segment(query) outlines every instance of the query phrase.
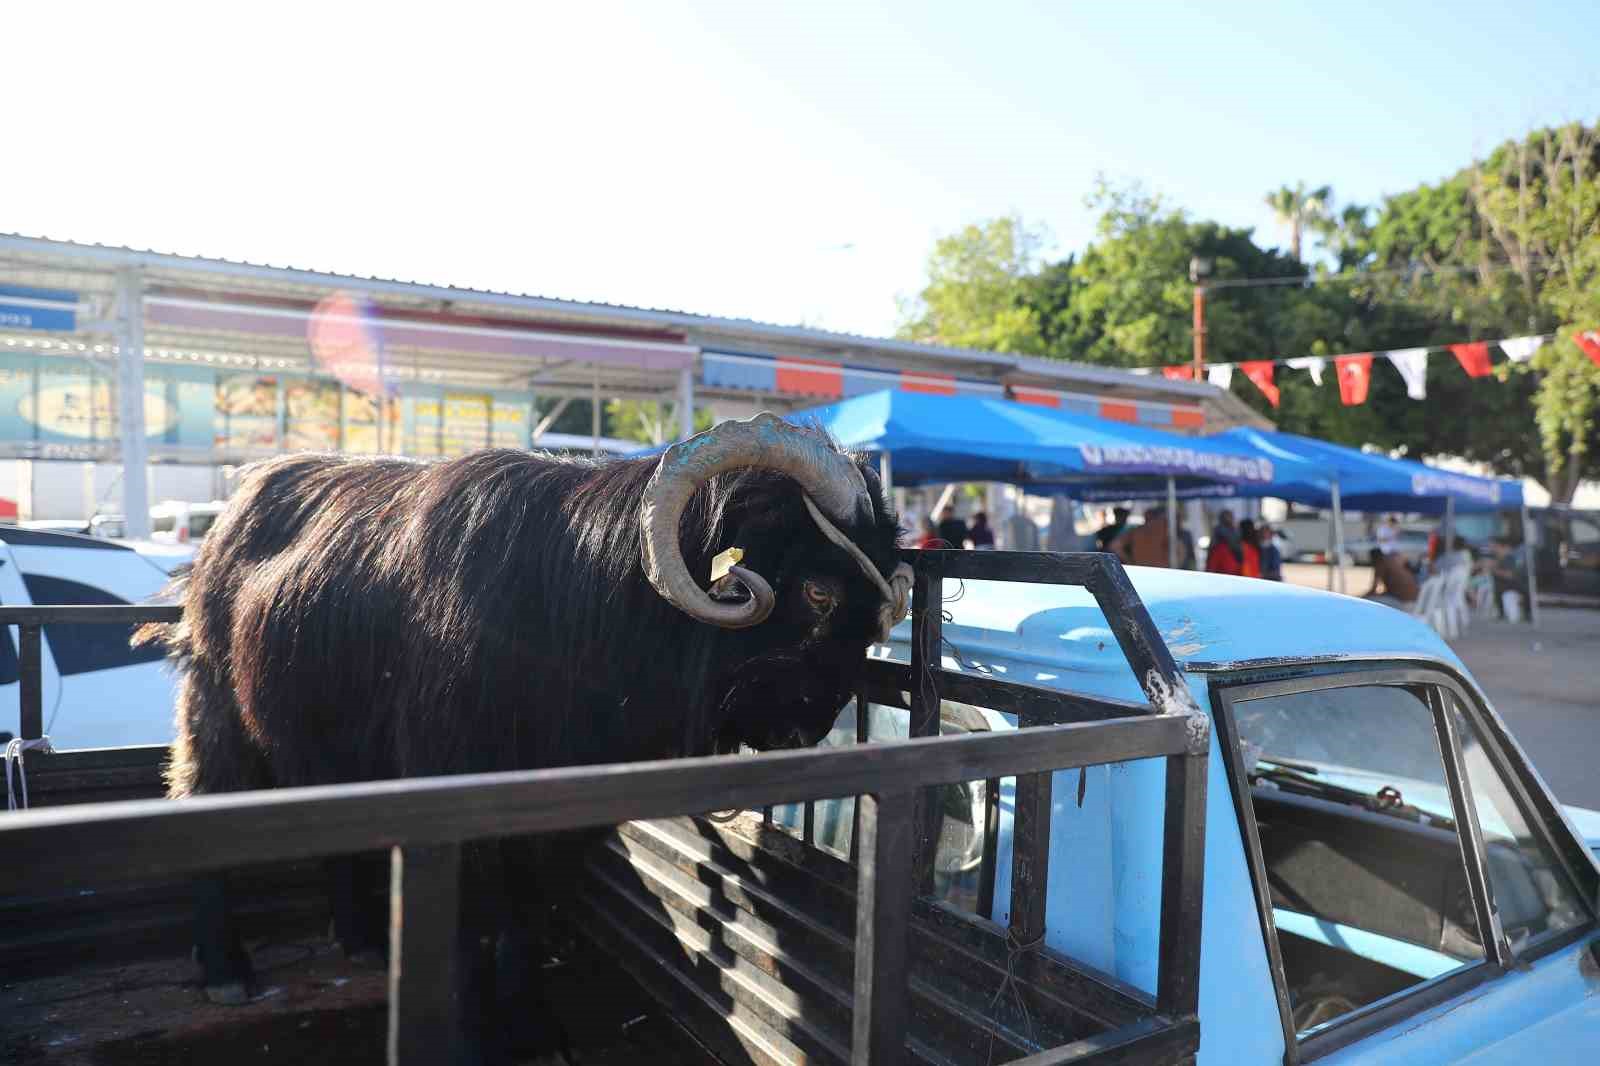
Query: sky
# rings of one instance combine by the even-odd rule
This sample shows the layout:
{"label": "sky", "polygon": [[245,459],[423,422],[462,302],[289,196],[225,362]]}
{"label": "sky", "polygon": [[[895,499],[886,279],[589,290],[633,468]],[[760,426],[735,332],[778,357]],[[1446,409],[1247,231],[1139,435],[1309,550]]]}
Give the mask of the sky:
{"label": "sky", "polygon": [[1446,176],[1499,142],[1540,124],[1600,118],[1592,0],[1564,2],[1138,3],[746,3],[420,4],[91,5],[63,2],[12,5],[1,73],[6,157],[0,168],[0,231],[387,277],[810,325],[881,336],[892,332],[938,235],[1012,211],[1050,231],[1052,256],[1081,248],[1094,234],[1086,199],[1098,176],[1141,183],[1197,216],[1255,228],[1266,243],[1285,243],[1262,199],[1281,183],[1332,184],[1339,202],[1368,201]]}

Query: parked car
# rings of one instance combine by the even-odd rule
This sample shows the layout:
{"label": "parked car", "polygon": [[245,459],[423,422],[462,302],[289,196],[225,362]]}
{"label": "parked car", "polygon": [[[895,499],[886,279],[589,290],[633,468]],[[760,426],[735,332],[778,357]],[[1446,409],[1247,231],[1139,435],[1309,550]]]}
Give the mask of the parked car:
{"label": "parked car", "polygon": [[[77,748],[169,743],[172,738],[173,678],[156,650],[130,648],[130,626],[54,624],[44,626],[42,684],[45,732],[56,746]],[[174,569],[192,557],[192,550],[158,544],[135,544],[42,530],[0,525],[0,604],[12,606],[147,603],[158,597]],[[8,739],[19,729],[19,677],[15,630],[8,628],[0,642],[0,733]]]}
{"label": "parked car", "polygon": [[151,508],[150,514],[152,539],[161,542],[184,544],[201,542],[227,506],[226,501],[212,501],[204,503],[194,503],[179,501],[166,501]]}
{"label": "parked car", "polygon": [[1541,593],[1600,598],[1600,512],[1560,507],[1531,509],[1530,516],[1536,527],[1537,582]]}

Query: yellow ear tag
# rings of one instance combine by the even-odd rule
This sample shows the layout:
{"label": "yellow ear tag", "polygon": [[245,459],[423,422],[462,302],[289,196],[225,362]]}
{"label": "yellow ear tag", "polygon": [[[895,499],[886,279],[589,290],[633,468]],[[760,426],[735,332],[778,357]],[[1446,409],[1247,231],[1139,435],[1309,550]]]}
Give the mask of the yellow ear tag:
{"label": "yellow ear tag", "polygon": [[743,560],[744,552],[740,547],[730,547],[717,555],[712,561],[711,572],[711,583],[713,584],[728,574],[733,566]]}

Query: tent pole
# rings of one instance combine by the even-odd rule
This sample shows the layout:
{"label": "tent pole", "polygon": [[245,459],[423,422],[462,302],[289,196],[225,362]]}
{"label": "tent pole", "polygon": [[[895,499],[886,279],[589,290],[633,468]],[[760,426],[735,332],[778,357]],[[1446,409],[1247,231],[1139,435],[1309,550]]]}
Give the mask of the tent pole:
{"label": "tent pole", "polygon": [[1528,575],[1529,617],[1530,623],[1536,630],[1539,626],[1536,571],[1537,567],[1536,539],[1526,502],[1521,509],[1523,552]]}
{"label": "tent pole", "polygon": [[890,499],[893,490],[892,471],[892,462],[890,453],[886,450],[880,453],[879,464],[879,471],[882,491],[886,499]]}
{"label": "tent pole", "polygon": [[[1335,555],[1335,568],[1337,572],[1337,592],[1346,593],[1344,559],[1343,516],[1339,483],[1335,479],[1331,485],[1333,520],[1333,548]],[[1332,579],[1332,570],[1330,570],[1330,582]]]}
{"label": "tent pole", "polygon": [[1168,567],[1175,569],[1179,566],[1178,550],[1177,517],[1175,482],[1175,478],[1169,474],[1166,485],[1166,517],[1168,540]]}
{"label": "tent pole", "polygon": [[1440,553],[1441,557],[1452,549],[1454,539],[1455,521],[1455,499],[1453,495],[1447,497],[1444,521],[1443,542],[1440,547]]}

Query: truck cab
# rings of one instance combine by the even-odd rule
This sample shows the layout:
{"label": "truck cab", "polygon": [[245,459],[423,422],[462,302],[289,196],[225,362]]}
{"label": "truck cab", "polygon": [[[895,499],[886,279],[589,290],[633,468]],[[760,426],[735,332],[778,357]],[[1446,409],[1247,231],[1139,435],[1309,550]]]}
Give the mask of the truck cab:
{"label": "truck cab", "polygon": [[[1600,815],[1558,804],[1456,655],[1430,628],[1383,604],[1275,583],[1191,572],[1129,568],[1128,575],[1213,729],[1208,791],[1200,993],[1201,1063],[1326,1061],[1473,1062],[1573,1061],[1600,1045],[1600,944],[1596,924]],[[1045,915],[1045,944],[1142,991],[1153,992],[1158,950],[1152,894],[1161,876],[1150,849],[1148,807],[1161,796],[1159,767],[1145,761],[1056,774],[1050,863],[1071,867],[1072,875],[1053,881]],[[968,581],[946,583],[943,668],[1134,701],[1142,692],[1098,605],[1081,588]],[[1009,794],[1002,794],[996,853],[1003,871],[1010,858]],[[912,628],[905,622],[881,655],[909,663]],[[980,710],[986,729],[1014,729],[1012,717]],[[996,878],[995,915],[1003,920],[1009,877]],[[954,870],[980,846],[964,840],[964,853],[942,859]]]}

